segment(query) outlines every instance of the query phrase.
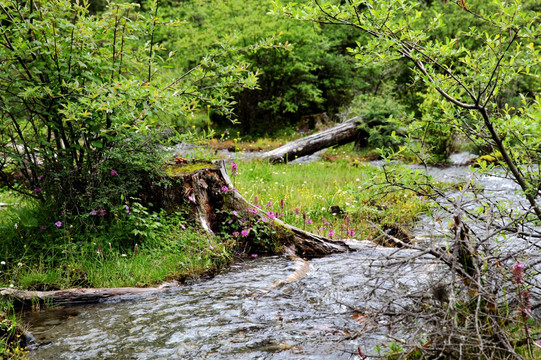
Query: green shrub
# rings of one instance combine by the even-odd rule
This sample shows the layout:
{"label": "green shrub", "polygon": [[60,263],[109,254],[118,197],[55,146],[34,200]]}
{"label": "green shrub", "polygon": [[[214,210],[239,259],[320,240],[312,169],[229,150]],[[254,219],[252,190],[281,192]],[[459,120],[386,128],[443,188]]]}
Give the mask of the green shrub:
{"label": "green shrub", "polygon": [[157,2],[146,3],[146,12],[139,12],[137,4],[109,3],[105,10],[95,15],[89,14],[86,2],[60,1],[23,2],[10,0],[3,3],[0,15],[6,45],[0,48],[0,87],[0,179],[11,188],[46,203],[51,216],[64,219],[86,213],[100,204],[109,208],[119,204],[120,195],[132,194],[138,188],[133,186],[140,180],[143,172],[152,172],[156,159],[154,155],[156,143],[152,141],[153,130],[161,125],[163,116],[172,117],[196,111],[202,101],[222,109],[230,105],[230,89],[239,86],[255,86],[256,76],[247,69],[247,65],[233,60],[224,65],[219,60],[231,50],[225,43],[219,52],[202,59],[200,65],[175,79],[163,70],[170,60],[169,56],[162,58],[155,53],[164,49],[155,44],[155,29],[162,23]]}
{"label": "green shrub", "polygon": [[[351,60],[340,55],[357,40],[358,33],[335,28],[328,28],[329,35],[324,35],[321,25],[314,23],[299,23],[287,19],[266,15],[272,1],[233,1],[215,0],[211,1],[195,0],[171,4],[166,10],[168,19],[177,19],[179,26],[166,28],[159,32],[158,40],[164,47],[176,50],[182,56],[174,62],[179,71],[184,71],[195,65],[209,48],[220,48],[220,43],[229,42],[239,47],[250,47],[265,39],[275,37],[274,42],[285,46],[274,48],[264,48],[244,53],[243,59],[250,63],[251,68],[260,70],[258,89],[238,91],[235,96],[235,112],[240,123],[239,130],[250,135],[271,133],[282,128],[296,123],[302,115],[326,112],[332,117],[343,105],[351,100],[359,83],[355,75],[356,69]],[[215,113],[213,121],[223,124],[227,119]]]}

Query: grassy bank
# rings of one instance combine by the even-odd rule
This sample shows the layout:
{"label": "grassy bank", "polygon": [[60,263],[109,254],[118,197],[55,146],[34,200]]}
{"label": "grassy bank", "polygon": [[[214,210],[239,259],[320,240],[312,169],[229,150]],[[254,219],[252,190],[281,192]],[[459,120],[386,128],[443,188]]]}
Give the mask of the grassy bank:
{"label": "grassy bank", "polygon": [[52,290],[73,287],[98,287],[149,286],[166,280],[195,278],[206,272],[211,272],[228,262],[232,246],[218,238],[208,236],[190,222],[184,213],[166,214],[151,213],[135,202],[110,214],[112,220],[99,219],[100,213],[81,219],[74,219],[73,223],[58,221],[53,222],[43,215],[44,210],[35,202],[24,202],[12,193],[3,191],[0,200],[12,199],[20,204],[6,207],[1,212],[0,229],[3,240],[0,244],[1,267],[0,286],[36,290]]}

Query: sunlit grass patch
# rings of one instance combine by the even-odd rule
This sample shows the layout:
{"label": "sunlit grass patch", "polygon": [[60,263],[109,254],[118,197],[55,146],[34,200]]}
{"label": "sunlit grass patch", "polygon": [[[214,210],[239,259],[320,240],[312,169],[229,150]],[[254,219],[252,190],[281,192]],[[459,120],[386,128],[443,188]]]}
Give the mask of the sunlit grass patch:
{"label": "sunlit grass patch", "polygon": [[[428,210],[429,204],[422,196],[412,191],[398,188],[387,183],[384,171],[380,168],[359,160],[354,154],[342,156],[336,156],[333,161],[323,161],[306,164],[279,164],[273,165],[260,161],[243,162],[239,167],[239,174],[234,179],[236,186],[245,197],[257,205],[288,223],[315,233],[335,238],[349,238],[370,239],[379,234],[374,225],[385,228],[396,227],[406,232],[420,214]],[[393,176],[411,177],[408,171],[393,172]]]}

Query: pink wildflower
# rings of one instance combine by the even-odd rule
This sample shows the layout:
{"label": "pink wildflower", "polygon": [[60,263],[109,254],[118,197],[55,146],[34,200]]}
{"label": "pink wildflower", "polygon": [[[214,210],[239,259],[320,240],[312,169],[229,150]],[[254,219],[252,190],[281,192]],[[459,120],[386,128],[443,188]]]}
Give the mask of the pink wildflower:
{"label": "pink wildflower", "polygon": [[237,211],[234,211],[232,212],[234,216],[238,217],[238,215]]}
{"label": "pink wildflower", "polygon": [[258,256],[258,254],[251,254],[252,259],[253,258],[257,258]]}
{"label": "pink wildflower", "polygon": [[353,230],[349,230],[348,233],[349,236],[354,236],[355,235],[355,231]]}
{"label": "pink wildflower", "polygon": [[331,239],[333,237],[335,233],[334,234],[334,230],[330,230],[328,233],[328,235]]}
{"label": "pink wildflower", "polygon": [[523,274],[524,264],[522,263],[515,263],[512,268],[513,282],[518,285],[523,283]]}
{"label": "pink wildflower", "polygon": [[237,237],[241,234],[240,233],[236,231],[231,234],[236,237]]}
{"label": "pink wildflower", "polygon": [[229,190],[228,187],[224,186],[221,188],[222,193],[223,192],[227,192]]}
{"label": "pink wildflower", "polygon": [[241,234],[243,237],[247,237],[249,232],[247,231],[249,230],[243,230],[242,229]]}
{"label": "pink wildflower", "polygon": [[267,215],[270,217],[268,218],[274,219],[276,217],[274,212],[270,211],[271,212],[267,212]]}
{"label": "pink wildflower", "polygon": [[56,223],[55,221],[55,225],[59,228],[62,227],[62,222],[61,221],[57,221]]}
{"label": "pink wildflower", "polygon": [[119,173],[115,170],[111,170],[110,175],[113,176],[117,175]]}
{"label": "pink wildflower", "polygon": [[194,196],[190,195],[191,196],[188,196],[189,201],[194,202],[195,202],[195,200]]}
{"label": "pink wildflower", "polygon": [[272,209],[273,207],[273,203],[270,201],[269,201],[266,206],[268,209]]}
{"label": "pink wildflower", "polygon": [[306,222],[308,224],[313,224],[313,220],[311,219],[307,219]]}
{"label": "pink wildflower", "polygon": [[40,188],[36,188],[35,187],[34,192],[39,193],[43,192],[42,191],[42,189]]}
{"label": "pink wildflower", "polygon": [[232,175],[237,175],[238,166],[234,161],[231,165],[231,171]]}
{"label": "pink wildflower", "polygon": [[253,208],[250,208],[248,211],[255,214],[257,213],[257,210]]}

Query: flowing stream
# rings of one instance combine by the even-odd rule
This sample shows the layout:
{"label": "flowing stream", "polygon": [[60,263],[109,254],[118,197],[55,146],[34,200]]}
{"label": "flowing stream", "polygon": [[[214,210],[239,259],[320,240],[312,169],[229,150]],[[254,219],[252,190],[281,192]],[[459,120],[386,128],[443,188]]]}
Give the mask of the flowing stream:
{"label": "flowing stream", "polygon": [[[31,359],[360,359],[358,348],[365,354],[375,354],[375,346],[389,341],[386,321],[370,318],[371,311],[388,302],[394,294],[426,292],[428,284],[438,276],[443,276],[434,260],[413,251],[379,247],[367,241],[353,242],[359,251],[309,260],[309,271],[305,276],[294,282],[285,282],[275,287],[270,286],[276,281],[285,279],[295,271],[296,263],[285,256],[262,257],[237,263],[213,278],[143,296],[119,298],[94,305],[61,308],[27,314],[25,319],[40,346],[29,354]],[[429,243],[437,238],[433,230],[438,224],[426,217],[415,230],[416,241]],[[455,167],[443,170],[433,169],[433,176],[442,180],[463,180],[471,173],[465,168]],[[486,185],[500,191],[503,187],[511,197],[516,187],[505,178],[488,179]],[[371,332],[363,332],[362,327],[371,321]],[[407,300],[398,300],[393,306],[407,306]]]}
{"label": "flowing stream", "polygon": [[[392,254],[396,250],[375,246],[367,242],[358,242],[359,251],[311,260],[309,273],[300,280],[269,289],[272,282],[285,278],[295,270],[295,263],[283,256],[264,257],[236,264],[230,269],[209,280],[204,280],[156,294],[120,299],[90,306],[69,307],[52,311],[30,313],[26,319],[31,325],[31,331],[41,345],[30,354],[32,359],[262,359],[353,359],[358,346],[371,349],[384,339],[385,330],[377,331],[354,340],[346,340],[360,329],[361,322],[369,320],[360,312],[372,306],[367,301],[379,302],[377,294],[369,301],[370,279],[376,270],[381,272],[378,288],[410,290],[423,285],[430,277],[428,269],[422,276],[414,270],[420,266],[433,266],[428,258],[415,258],[416,253],[408,251]],[[392,256],[412,259],[408,266],[396,268],[379,266]]]}

